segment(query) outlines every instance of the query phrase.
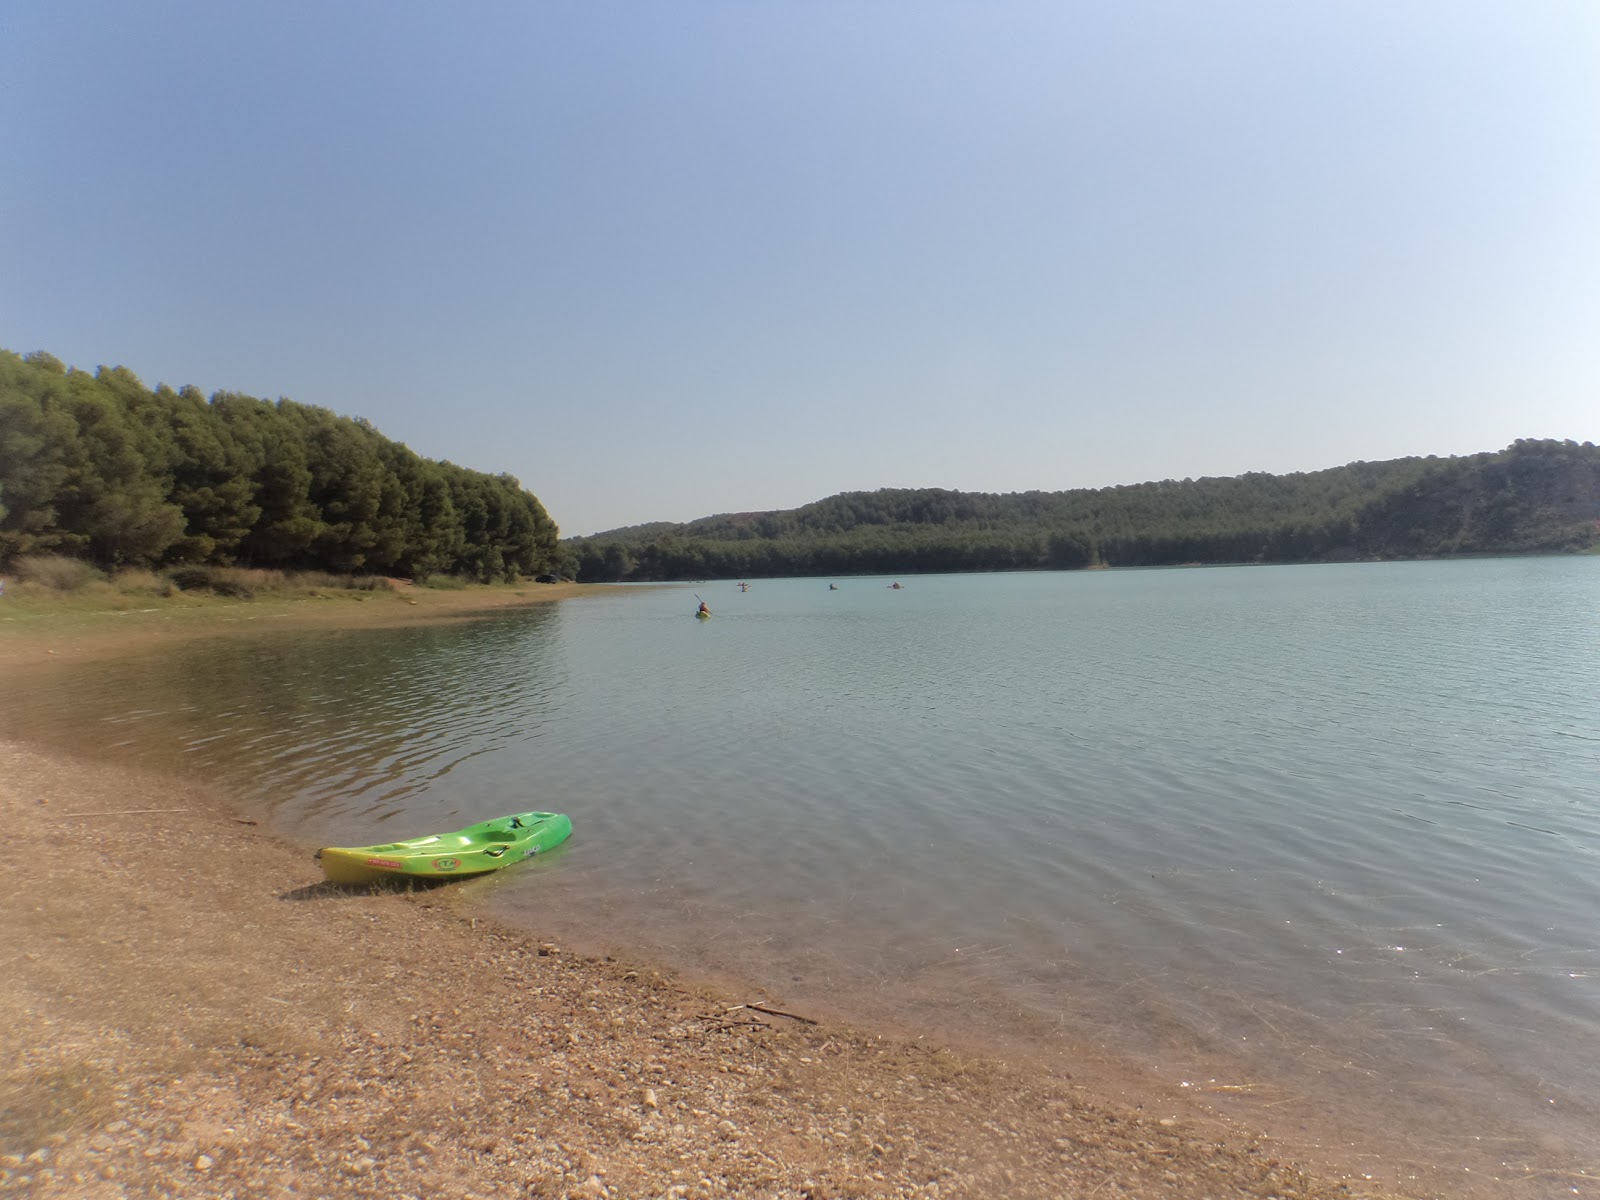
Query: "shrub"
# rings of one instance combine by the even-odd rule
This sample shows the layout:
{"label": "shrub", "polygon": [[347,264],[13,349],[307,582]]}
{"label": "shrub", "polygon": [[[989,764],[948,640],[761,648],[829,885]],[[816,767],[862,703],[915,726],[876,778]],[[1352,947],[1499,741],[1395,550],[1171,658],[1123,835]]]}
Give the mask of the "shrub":
{"label": "shrub", "polygon": [[385,577],[369,575],[342,575],[318,571],[285,572],[281,570],[199,565],[191,564],[173,567],[166,572],[166,578],[177,588],[186,591],[208,590],[220,596],[247,599],[274,593],[295,593],[344,590],[363,591],[393,590],[393,583]]}
{"label": "shrub", "polygon": [[210,588],[212,569],[202,565],[186,565],[170,569],[167,573],[167,577],[175,588],[184,591],[206,590]]}
{"label": "shrub", "polygon": [[117,591],[127,594],[170,596],[175,589],[171,580],[145,569],[131,568],[118,572],[113,581]]}
{"label": "shrub", "polygon": [[381,576],[365,575],[347,577],[343,586],[350,590],[371,591],[395,591],[394,583],[391,579]]}
{"label": "shrub", "polygon": [[165,573],[173,585],[183,591],[209,591],[220,596],[243,599],[251,599],[261,592],[281,589],[285,585],[286,577],[282,571],[191,564],[171,568]]}
{"label": "shrub", "polygon": [[307,571],[295,574],[289,582],[298,589],[316,589],[366,591],[393,590],[393,583],[385,577],[372,575],[339,575],[325,572]]}
{"label": "shrub", "polygon": [[33,555],[18,557],[13,564],[13,572],[19,581],[38,585],[51,590],[67,592],[78,591],[104,578],[103,573],[87,562],[59,555]]}
{"label": "shrub", "polygon": [[282,579],[281,573],[257,571],[230,567],[211,568],[210,588],[214,593],[226,597],[245,599],[252,599],[258,590],[269,590]]}

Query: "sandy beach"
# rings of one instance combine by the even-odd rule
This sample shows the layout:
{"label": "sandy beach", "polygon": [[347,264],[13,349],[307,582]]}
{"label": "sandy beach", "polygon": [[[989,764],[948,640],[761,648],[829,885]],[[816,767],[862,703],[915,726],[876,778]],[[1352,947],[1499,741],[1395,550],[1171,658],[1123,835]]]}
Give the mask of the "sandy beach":
{"label": "sandy beach", "polygon": [[[818,1023],[776,997],[728,994],[675,977],[657,964],[580,956],[562,946],[558,930],[508,930],[476,914],[471,883],[403,892],[337,890],[322,883],[309,847],[282,843],[204,783],[143,774],[0,742],[0,797],[18,884],[1,895],[0,993],[0,1194],[66,1198],[330,1196],[623,1197],[1245,1197],[1308,1200],[1389,1194],[1327,1170],[1307,1171],[1262,1136],[1181,1108],[1138,1107],[1094,1092],[1065,1073],[959,1054],[924,1042]],[[103,654],[150,652],[174,638],[246,633],[263,621],[383,623],[451,618],[494,606],[577,595],[559,586],[484,594],[383,595],[365,603],[290,604],[0,623],[0,660],[14,700],[51,665]]]}

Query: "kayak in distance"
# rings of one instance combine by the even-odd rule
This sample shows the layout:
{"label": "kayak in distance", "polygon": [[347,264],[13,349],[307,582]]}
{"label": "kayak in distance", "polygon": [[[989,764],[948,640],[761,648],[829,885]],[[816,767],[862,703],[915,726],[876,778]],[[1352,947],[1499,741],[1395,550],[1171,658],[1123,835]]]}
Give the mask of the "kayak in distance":
{"label": "kayak in distance", "polygon": [[700,620],[707,620],[712,616],[711,611],[702,609],[696,612],[695,617]]}
{"label": "kayak in distance", "polygon": [[435,879],[486,874],[564,843],[573,829],[567,814],[530,812],[491,819],[454,832],[377,845],[358,847],[325,847],[316,854],[328,882],[347,884],[363,884],[402,877]]}

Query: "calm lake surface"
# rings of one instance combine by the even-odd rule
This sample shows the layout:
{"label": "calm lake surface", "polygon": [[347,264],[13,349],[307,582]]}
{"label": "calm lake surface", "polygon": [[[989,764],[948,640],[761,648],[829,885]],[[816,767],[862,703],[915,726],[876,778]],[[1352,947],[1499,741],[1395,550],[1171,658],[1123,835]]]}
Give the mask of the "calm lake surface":
{"label": "calm lake surface", "polygon": [[[77,668],[56,689],[7,705],[0,732],[223,781],[248,807],[307,844],[374,843],[532,806],[570,812],[577,833],[551,857],[468,886],[496,913],[557,940],[742,981],[797,1011],[868,1021],[1060,1065],[1131,1062],[1197,1104],[1315,1145],[1360,1170],[1364,1148],[1384,1153],[1448,1181],[1517,1180],[1512,1196],[1600,1195],[1600,557],[1450,562],[926,577],[879,579],[787,580],[631,589],[458,625],[371,632],[331,631],[187,644],[158,657]],[[716,616],[692,620],[697,592]]]}

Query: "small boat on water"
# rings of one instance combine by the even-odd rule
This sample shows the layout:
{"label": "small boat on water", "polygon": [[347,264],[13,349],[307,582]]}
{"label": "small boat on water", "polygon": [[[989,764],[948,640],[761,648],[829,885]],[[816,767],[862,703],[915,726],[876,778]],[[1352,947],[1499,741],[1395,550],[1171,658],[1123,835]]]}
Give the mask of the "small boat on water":
{"label": "small boat on water", "polygon": [[457,831],[384,844],[359,847],[324,847],[316,856],[329,883],[362,884],[403,877],[436,879],[486,874],[559,845],[571,835],[572,825],[568,815],[548,812],[530,812],[495,818]]}
{"label": "small boat on water", "polygon": [[706,620],[710,618],[712,614],[708,609],[701,609],[696,612],[696,618],[700,620]]}

